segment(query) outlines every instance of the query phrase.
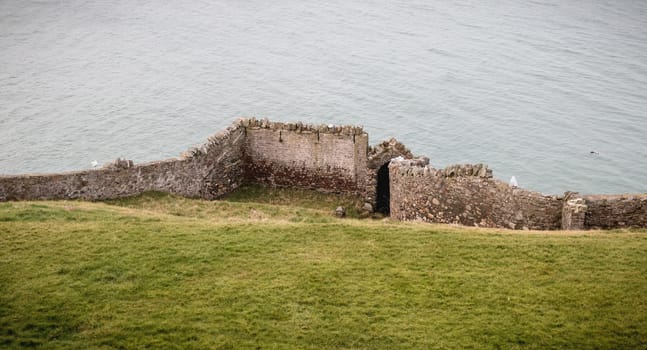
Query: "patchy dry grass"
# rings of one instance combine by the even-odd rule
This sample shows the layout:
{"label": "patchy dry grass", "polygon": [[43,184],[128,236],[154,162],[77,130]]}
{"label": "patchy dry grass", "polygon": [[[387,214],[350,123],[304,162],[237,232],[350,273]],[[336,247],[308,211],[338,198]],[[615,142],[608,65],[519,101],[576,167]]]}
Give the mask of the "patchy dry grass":
{"label": "patchy dry grass", "polygon": [[211,202],[154,194],[103,203],[71,202],[67,201],[0,203],[0,348],[38,347],[43,348],[297,348],[320,349],[519,348],[638,349],[647,347],[647,231],[568,232],[514,232],[375,220],[337,219],[330,214],[338,204],[351,208],[357,204],[354,199],[301,191],[267,190],[252,186],[222,201]]}

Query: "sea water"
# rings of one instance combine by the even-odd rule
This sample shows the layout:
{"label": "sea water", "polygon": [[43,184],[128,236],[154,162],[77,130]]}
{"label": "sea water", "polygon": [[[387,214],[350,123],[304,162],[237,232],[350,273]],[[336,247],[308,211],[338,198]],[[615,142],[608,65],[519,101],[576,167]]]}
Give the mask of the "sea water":
{"label": "sea water", "polygon": [[0,174],[65,171],[88,168],[94,159],[101,164],[122,156],[140,162],[174,157],[243,116],[315,123],[360,124],[370,135],[370,144],[395,136],[416,154],[428,156],[435,168],[457,163],[487,163],[504,182],[514,175],[522,187],[547,193],[561,193],[568,190],[590,193],[647,192],[647,2],[623,0],[466,1],[374,0],[289,1],[230,0],[165,2],[159,1],[50,1],[0,0]]}

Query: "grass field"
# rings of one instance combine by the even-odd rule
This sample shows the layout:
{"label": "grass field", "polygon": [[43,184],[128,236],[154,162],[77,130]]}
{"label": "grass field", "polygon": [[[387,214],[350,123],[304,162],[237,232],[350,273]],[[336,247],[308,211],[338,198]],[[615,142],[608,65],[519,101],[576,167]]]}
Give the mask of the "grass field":
{"label": "grass field", "polygon": [[251,186],[221,201],[208,202],[155,193],[103,203],[65,201],[0,203],[0,348],[40,347],[46,349],[68,348],[259,349],[421,349],[425,348],[454,349],[647,349],[647,231],[541,232],[500,231],[414,223],[401,223],[383,219],[336,219],[331,212],[340,204],[353,207],[355,199],[293,190],[269,190]]}

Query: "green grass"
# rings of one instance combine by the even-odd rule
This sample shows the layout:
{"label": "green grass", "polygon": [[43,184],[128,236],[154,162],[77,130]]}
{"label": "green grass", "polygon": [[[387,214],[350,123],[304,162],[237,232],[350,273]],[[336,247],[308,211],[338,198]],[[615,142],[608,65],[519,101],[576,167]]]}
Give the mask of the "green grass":
{"label": "green grass", "polygon": [[647,349],[647,231],[547,232],[501,231],[367,219],[336,219],[331,212],[340,204],[349,208],[361,204],[352,198],[297,191],[249,187],[221,201],[208,202],[155,193],[103,203],[68,201],[0,203],[0,348],[94,348],[237,349],[241,348],[360,349],[482,348],[487,349]]}

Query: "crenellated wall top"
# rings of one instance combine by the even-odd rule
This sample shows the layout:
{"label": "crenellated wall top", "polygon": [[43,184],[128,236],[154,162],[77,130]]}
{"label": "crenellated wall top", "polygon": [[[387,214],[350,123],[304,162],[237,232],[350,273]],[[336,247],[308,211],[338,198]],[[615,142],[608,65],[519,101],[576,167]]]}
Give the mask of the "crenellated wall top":
{"label": "crenellated wall top", "polygon": [[329,134],[346,135],[350,136],[355,135],[361,135],[366,134],[362,126],[344,125],[322,124],[320,125],[308,124],[301,122],[272,122],[266,118],[260,119],[253,118],[241,118],[234,124],[247,128],[257,128],[275,130],[281,130],[297,132],[307,132],[316,133],[316,132]]}
{"label": "crenellated wall top", "polygon": [[405,159],[401,157],[396,157],[391,162],[391,166],[398,169],[399,174],[414,176],[435,176],[451,178],[456,177],[473,177],[489,179],[493,177],[491,168],[490,170],[486,164],[460,164],[450,165],[442,169],[434,169],[429,163],[429,158],[423,157],[412,159]]}

